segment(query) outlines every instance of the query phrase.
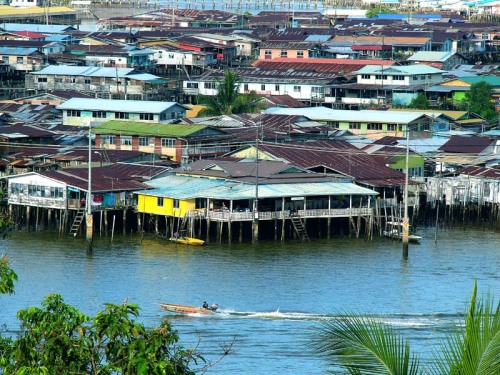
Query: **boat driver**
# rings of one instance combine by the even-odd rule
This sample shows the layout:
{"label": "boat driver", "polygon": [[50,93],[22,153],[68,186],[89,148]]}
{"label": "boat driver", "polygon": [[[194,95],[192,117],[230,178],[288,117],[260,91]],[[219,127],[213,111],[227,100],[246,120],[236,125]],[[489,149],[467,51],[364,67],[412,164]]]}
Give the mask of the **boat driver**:
{"label": "boat driver", "polygon": [[202,307],[202,308],[207,309],[208,309],[209,306],[207,302],[205,301],[204,300]]}

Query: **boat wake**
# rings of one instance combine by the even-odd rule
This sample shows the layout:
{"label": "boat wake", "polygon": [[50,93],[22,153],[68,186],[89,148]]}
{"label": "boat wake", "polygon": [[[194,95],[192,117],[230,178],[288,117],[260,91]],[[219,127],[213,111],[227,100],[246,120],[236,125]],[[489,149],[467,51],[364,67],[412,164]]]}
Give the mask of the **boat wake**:
{"label": "boat wake", "polygon": [[[278,309],[273,311],[236,311],[228,309],[219,309],[217,313],[210,316],[211,318],[234,319],[270,319],[296,321],[323,321],[339,319],[347,316],[345,315],[322,314],[303,312],[283,312]],[[422,328],[439,326],[445,323],[457,323],[460,319],[462,315],[458,314],[379,314],[372,317],[390,326],[412,329],[418,329]]]}

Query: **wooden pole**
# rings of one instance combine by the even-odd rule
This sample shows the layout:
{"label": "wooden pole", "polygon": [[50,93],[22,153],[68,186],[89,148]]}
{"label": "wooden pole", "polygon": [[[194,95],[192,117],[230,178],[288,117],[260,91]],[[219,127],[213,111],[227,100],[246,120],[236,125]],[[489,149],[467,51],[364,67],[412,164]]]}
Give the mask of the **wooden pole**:
{"label": "wooden pole", "polygon": [[113,242],[114,235],[115,223],[116,215],[113,215],[112,229],[111,238],[111,242]]}

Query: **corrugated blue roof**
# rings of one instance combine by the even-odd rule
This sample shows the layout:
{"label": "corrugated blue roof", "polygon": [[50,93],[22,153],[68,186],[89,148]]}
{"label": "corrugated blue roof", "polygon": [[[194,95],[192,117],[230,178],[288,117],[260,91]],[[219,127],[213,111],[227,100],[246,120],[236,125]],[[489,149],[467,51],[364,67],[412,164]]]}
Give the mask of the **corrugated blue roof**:
{"label": "corrugated blue roof", "polygon": [[377,19],[381,19],[396,20],[402,20],[407,18],[407,15],[403,14],[382,14],[382,13],[377,15]]}
{"label": "corrugated blue roof", "polygon": [[67,25],[53,25],[39,24],[17,23],[3,23],[1,28],[7,31],[11,32],[20,31],[28,31],[41,33],[46,34],[59,34],[63,33],[68,30],[75,30],[75,28],[71,26]]}
{"label": "corrugated blue roof", "polygon": [[135,69],[129,68],[122,68],[100,67],[79,66],[59,65],[50,65],[45,68],[39,71],[34,72],[31,74],[42,75],[61,75],[72,76],[103,77],[122,78],[124,77]]}
{"label": "corrugated blue roof", "polygon": [[405,124],[413,121],[424,115],[422,113],[416,112],[403,112],[399,113],[391,112],[389,115],[386,111],[366,110],[361,111],[343,110],[337,110],[325,107],[290,108],[272,107],[263,112],[267,114],[284,115],[300,115],[316,121],[331,121],[354,122],[387,123],[392,123]]}
{"label": "corrugated blue roof", "polygon": [[327,41],[333,36],[331,35],[309,35],[305,40],[305,42],[309,42],[324,41],[326,42]]}
{"label": "corrugated blue roof", "polygon": [[174,102],[147,101],[131,100],[93,99],[95,98],[71,98],[57,107],[56,108],[60,110],[78,110],[101,111],[113,111],[135,113],[161,113],[166,110],[175,105],[179,105],[188,110],[189,108],[178,103]]}
{"label": "corrugated blue roof", "polygon": [[[185,176],[175,176],[171,175],[147,183],[155,188],[151,190],[136,191],[135,193],[156,196],[169,197],[175,199],[190,199],[199,198],[222,199],[231,199],[235,200],[244,199],[251,199],[255,198],[255,184],[238,183],[224,180],[219,180],[204,178],[197,178]],[[275,198],[301,196],[334,195],[377,195],[378,193],[372,190],[364,188],[352,183],[326,182],[320,183],[311,183],[271,184],[259,184],[258,193],[260,198]]]}
{"label": "corrugated blue roof", "polygon": [[10,47],[0,47],[0,54],[3,55],[12,55],[23,56],[27,56],[37,51],[37,49],[35,48],[30,48]]}

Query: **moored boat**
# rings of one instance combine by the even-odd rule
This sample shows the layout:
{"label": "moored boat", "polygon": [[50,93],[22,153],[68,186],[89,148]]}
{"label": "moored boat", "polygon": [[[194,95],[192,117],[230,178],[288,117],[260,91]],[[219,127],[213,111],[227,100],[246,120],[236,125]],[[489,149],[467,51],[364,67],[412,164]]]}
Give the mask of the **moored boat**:
{"label": "moored boat", "polygon": [[[389,238],[398,240],[402,240],[403,234],[403,225],[401,222],[387,221],[386,224],[385,231],[384,229],[383,234],[384,236]],[[422,238],[423,237],[413,234],[408,234],[408,241],[414,243],[419,243]]]}
{"label": "moored boat", "polygon": [[160,303],[160,307],[165,310],[171,312],[181,313],[186,314],[213,314],[215,313],[217,308],[210,307],[208,308],[194,306],[166,303]]}
{"label": "moored boat", "polygon": [[200,246],[204,245],[205,241],[203,240],[191,237],[179,236],[181,237],[171,237],[169,240],[176,243],[195,246]]}

